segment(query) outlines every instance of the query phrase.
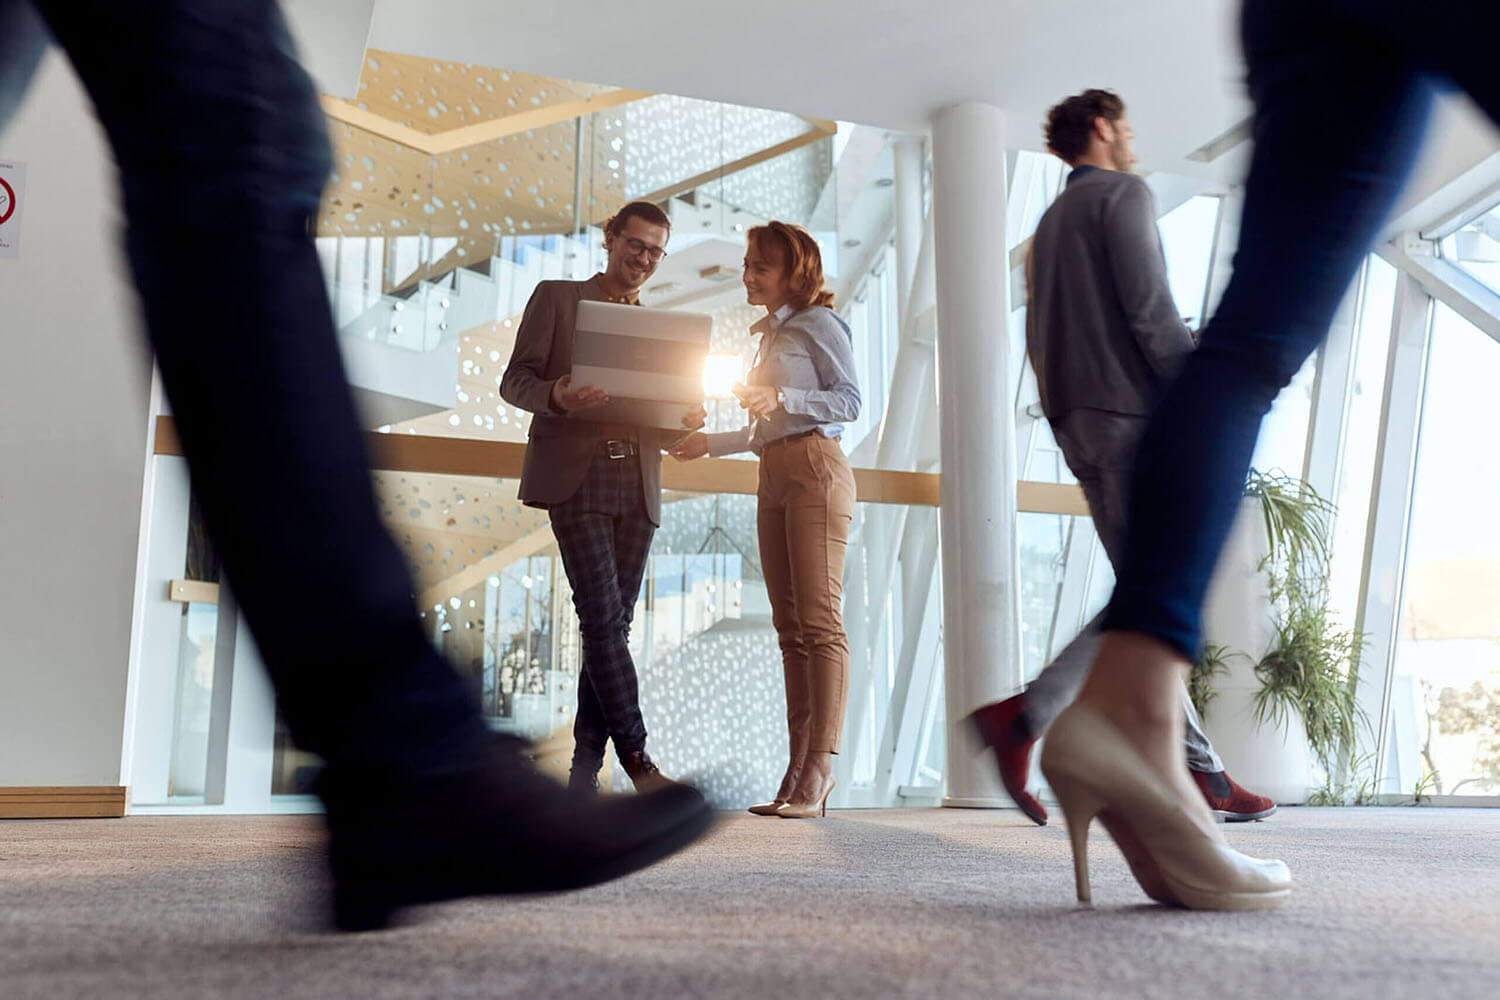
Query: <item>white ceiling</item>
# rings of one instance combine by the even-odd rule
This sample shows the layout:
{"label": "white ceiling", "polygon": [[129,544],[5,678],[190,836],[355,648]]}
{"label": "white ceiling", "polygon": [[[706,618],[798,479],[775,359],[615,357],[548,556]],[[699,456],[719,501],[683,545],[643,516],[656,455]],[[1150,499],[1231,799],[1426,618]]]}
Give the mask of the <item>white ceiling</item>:
{"label": "white ceiling", "polygon": [[1039,149],[1041,117],[1056,100],[1091,86],[1112,88],[1126,99],[1144,169],[1216,177],[1238,173],[1239,164],[1201,165],[1184,157],[1231,127],[1248,115],[1233,27],[1236,0],[759,0],[756,4],[669,0],[629,3],[609,0],[376,0],[369,46],[430,57],[801,113],[905,131],[925,131],[932,113],[950,104],[972,100],[994,104],[1007,112],[1012,146]]}
{"label": "white ceiling", "polygon": [[[1091,85],[1112,88],[1127,101],[1143,170],[1225,183],[1239,182],[1247,161],[1245,144],[1207,165],[1185,158],[1249,116],[1235,31],[1236,0],[760,0],[753,5],[671,0],[285,0],[304,55],[325,92],[353,96],[365,45],[428,57],[768,108],[903,131],[924,132],[935,110],[969,99],[994,104],[1008,113],[1011,147],[1041,149],[1040,123],[1048,106]],[[1426,225],[1491,187],[1500,171],[1500,133],[1465,102],[1448,100],[1395,222],[1403,227]]]}

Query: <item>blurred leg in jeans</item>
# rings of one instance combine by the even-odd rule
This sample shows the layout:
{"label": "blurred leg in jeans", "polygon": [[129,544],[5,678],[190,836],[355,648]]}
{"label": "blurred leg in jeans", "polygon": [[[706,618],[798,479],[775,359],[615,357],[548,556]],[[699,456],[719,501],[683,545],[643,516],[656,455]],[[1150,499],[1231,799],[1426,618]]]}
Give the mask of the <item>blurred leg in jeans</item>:
{"label": "blurred leg in jeans", "polygon": [[[1449,0],[1425,5],[1419,17],[1397,0],[1249,0],[1243,8],[1242,30],[1255,108],[1254,151],[1233,278],[1201,342],[1155,414],[1141,446],[1133,482],[1131,524],[1100,651],[1079,700],[1055,725],[1042,763],[1061,799],[1065,785],[1083,827],[1102,808],[1147,893],[1186,905],[1233,909],[1276,904],[1289,883],[1284,871],[1217,847],[1177,752],[1181,722],[1176,689],[1199,645],[1202,600],[1238,504],[1260,423],[1272,402],[1325,335],[1337,305],[1400,192],[1417,152],[1430,110],[1434,76],[1447,75],[1467,89],[1494,118],[1500,110],[1500,80],[1489,43],[1500,29],[1500,7]],[[1145,801],[1154,794],[1176,798],[1177,818]],[[1086,861],[1079,865],[1081,895],[1086,893]],[[1191,868],[1187,882],[1163,876]]]}

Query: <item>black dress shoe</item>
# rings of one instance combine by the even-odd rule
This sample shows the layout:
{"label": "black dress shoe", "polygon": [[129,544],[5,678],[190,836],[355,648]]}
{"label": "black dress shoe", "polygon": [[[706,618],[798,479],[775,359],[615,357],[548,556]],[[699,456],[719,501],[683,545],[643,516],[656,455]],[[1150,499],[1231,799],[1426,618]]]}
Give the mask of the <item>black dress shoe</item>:
{"label": "black dress shoe", "polygon": [[577,796],[590,797],[599,795],[600,789],[597,767],[592,771],[581,769],[575,766],[570,771],[567,786],[568,791]]}
{"label": "black dress shoe", "polygon": [[712,811],[697,790],[675,782],[640,796],[578,797],[536,771],[525,758],[523,742],[508,737],[494,737],[447,773],[417,778],[341,771],[330,765],[319,787],[327,809],[329,859],[334,883],[334,921],[342,930],[370,930],[386,926],[399,907],[477,895],[554,891],[581,887],[621,877],[669,856],[701,836],[712,822]]}

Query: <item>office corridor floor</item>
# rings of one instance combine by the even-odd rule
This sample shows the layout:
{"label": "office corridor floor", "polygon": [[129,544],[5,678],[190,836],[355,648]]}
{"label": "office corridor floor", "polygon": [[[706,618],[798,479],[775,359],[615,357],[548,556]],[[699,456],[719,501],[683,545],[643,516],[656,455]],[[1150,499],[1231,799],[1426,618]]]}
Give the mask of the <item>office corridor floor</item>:
{"label": "office corridor floor", "polygon": [[620,882],[560,896],[471,900],[420,909],[400,928],[360,936],[324,932],[320,820],[313,817],[130,817],[122,820],[0,821],[0,995],[8,999],[77,997],[381,998],[407,997],[1082,997],[1492,997],[1500,985],[1500,810],[1409,808],[1292,809],[1259,823],[1228,828],[1232,844],[1252,854],[1285,858],[1296,880],[1294,899],[1279,912],[1242,914],[1191,913],[1155,906],[1137,890],[1120,855],[1094,826],[1094,909],[1076,907],[1064,827],[1033,828],[1018,812],[929,809],[836,812],[823,821],[790,821],[730,813],[704,841],[674,859]]}

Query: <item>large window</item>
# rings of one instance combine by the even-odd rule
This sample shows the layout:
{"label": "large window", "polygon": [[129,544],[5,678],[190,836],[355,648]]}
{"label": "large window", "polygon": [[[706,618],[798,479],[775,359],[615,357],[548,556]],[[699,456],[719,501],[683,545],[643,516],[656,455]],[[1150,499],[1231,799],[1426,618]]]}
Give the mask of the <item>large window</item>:
{"label": "large window", "polygon": [[1500,795],[1500,531],[1495,530],[1496,511],[1500,509],[1500,464],[1494,461],[1490,439],[1500,420],[1493,389],[1500,380],[1500,345],[1442,304],[1435,306],[1429,367],[1423,406],[1391,702],[1392,774],[1408,792],[1420,781],[1431,794]]}
{"label": "large window", "polygon": [[1204,308],[1212,260],[1212,250],[1223,199],[1216,196],[1199,195],[1190,198],[1163,216],[1158,223],[1167,264],[1169,282],[1180,313],[1191,328],[1200,329],[1205,319]]}
{"label": "large window", "polygon": [[1443,240],[1440,249],[1441,255],[1478,280],[1492,291],[1500,295],[1500,204],[1489,210]]}
{"label": "large window", "polygon": [[1375,467],[1386,368],[1394,306],[1397,274],[1394,268],[1374,254],[1368,258],[1356,327],[1352,379],[1343,426],[1342,473],[1334,500],[1338,510],[1334,533],[1330,586],[1333,607],[1343,623],[1354,623],[1359,598],[1359,588],[1368,531],[1368,516],[1372,485],[1371,470]]}

